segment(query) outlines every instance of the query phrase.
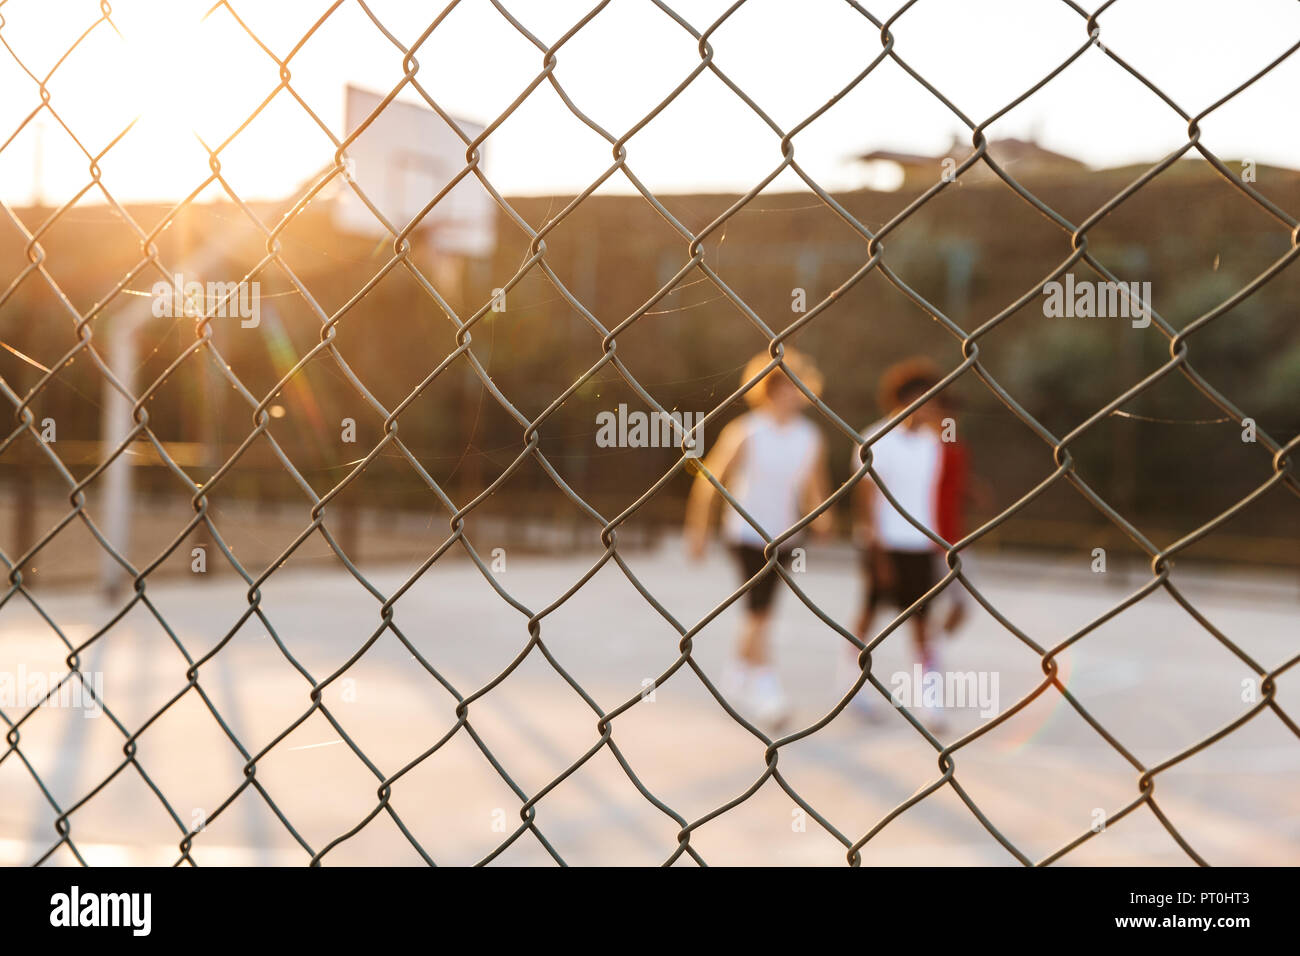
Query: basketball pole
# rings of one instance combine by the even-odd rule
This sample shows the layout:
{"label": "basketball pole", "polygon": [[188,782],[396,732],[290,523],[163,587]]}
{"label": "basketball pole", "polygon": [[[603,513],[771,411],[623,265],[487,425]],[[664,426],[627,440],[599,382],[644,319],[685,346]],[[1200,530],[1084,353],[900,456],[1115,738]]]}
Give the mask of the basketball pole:
{"label": "basketball pole", "polygon": [[[132,482],[130,453],[129,449],[106,467],[103,478],[101,529],[111,546],[128,559],[132,512]],[[113,375],[129,395],[135,395],[135,372],[138,354],[137,335],[151,315],[150,300],[145,300],[143,306],[135,307],[110,318],[106,332],[106,362]],[[128,437],[132,429],[132,401],[120,393],[106,376],[104,383],[101,416],[101,450],[105,457]],[[120,596],[125,583],[126,572],[108,550],[102,550],[100,575],[102,594],[111,603]]]}
{"label": "basketball pole", "polygon": [[[153,297],[138,299],[139,304],[105,318],[97,330],[105,338],[105,361],[112,374],[129,396],[136,396],[137,371],[140,366],[140,335],[153,317]],[[132,452],[129,448],[105,468],[99,505],[101,533],[117,553],[129,561],[135,497],[131,458]],[[122,394],[105,376],[101,411],[100,442],[101,456],[106,457],[129,437],[134,427],[133,401]],[[106,600],[113,601],[120,597],[128,574],[108,550],[100,550],[100,589]],[[219,261],[220,252],[214,242],[209,242],[185,267],[185,275],[197,281]],[[204,414],[213,414],[209,405]],[[212,430],[205,427],[205,436]]]}

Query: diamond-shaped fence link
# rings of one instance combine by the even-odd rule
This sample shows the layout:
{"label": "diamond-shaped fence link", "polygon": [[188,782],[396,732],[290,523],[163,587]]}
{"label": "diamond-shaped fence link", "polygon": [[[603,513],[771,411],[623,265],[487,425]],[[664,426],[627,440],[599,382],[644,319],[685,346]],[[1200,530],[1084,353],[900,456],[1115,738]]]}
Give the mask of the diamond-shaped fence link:
{"label": "diamond-shaped fence link", "polygon": [[[717,64],[711,37],[747,0],[702,29],[667,3],[649,0],[695,42],[699,62],[663,99],[623,133],[604,129],[573,100],[555,74],[566,47],[611,1],[601,2],[552,44],[537,37],[503,3],[491,0],[496,12],[536,50],[536,76],[475,136],[464,132],[421,81],[421,50],[459,4],[451,2],[408,47],[360,0],[340,0],[328,7],[288,54],[280,58],[241,20],[237,3],[220,3],[279,72],[279,84],[224,141],[207,147],[211,175],[151,226],[137,221],[100,174],[121,136],[96,154],[79,139],[50,84],[90,36],[117,28],[108,1],[53,68],[39,76],[5,37],[6,4],[0,2],[0,44],[33,85],[4,91],[6,97],[30,96],[31,109],[17,130],[5,130],[0,150],[40,117],[53,121],[81,151],[90,171],[83,189],[31,228],[6,204],[6,219],[23,234],[27,262],[4,285],[0,306],[34,285],[48,291],[67,319],[63,352],[26,392],[0,381],[13,415],[0,456],[35,452],[61,482],[69,503],[63,516],[20,554],[2,554],[8,582],[0,607],[24,603],[41,616],[66,649],[67,681],[96,695],[82,668],[85,652],[131,611],[149,613],[187,662],[171,697],[142,724],[118,719],[111,699],[97,701],[121,737],[122,758],[107,776],[73,802],[60,802],[24,753],[24,730],[38,707],[1,715],[7,727],[0,763],[19,762],[50,807],[54,831],[40,864],[65,847],[79,862],[77,816],[118,774],[139,775],[177,827],[179,863],[192,863],[203,835],[150,776],[141,735],[187,695],[198,698],[244,761],[244,776],[205,820],[210,825],[247,791],[255,791],[314,865],[385,813],[427,863],[434,861],[390,800],[396,783],[456,737],[468,738],[519,800],[519,822],[481,862],[491,862],[520,838],[535,840],[560,864],[564,858],[547,837],[542,800],[601,751],[607,749],[643,798],[679,829],[665,861],[706,861],[691,840],[696,829],[745,802],[770,779],[844,848],[846,862],[859,864],[864,846],[907,809],[948,786],[992,837],[1025,866],[1053,863],[1102,831],[1093,827],[1038,860],[1013,843],[961,784],[957,771],[961,751],[1045,695],[1059,695],[1132,768],[1137,786],[1132,801],[1107,815],[1107,825],[1145,808],[1194,862],[1206,863],[1155,797],[1160,775],[1257,718],[1279,720],[1299,738],[1300,726],[1276,702],[1277,680],[1300,656],[1269,669],[1203,617],[1174,580],[1173,559],[1276,487],[1300,495],[1293,463],[1298,438],[1284,443],[1260,429],[1257,444],[1272,473],[1248,494],[1166,548],[1153,543],[1081,476],[1071,449],[1103,420],[1163,380],[1180,376],[1237,423],[1249,415],[1196,370],[1196,335],[1285,270],[1300,253],[1300,222],[1233,173],[1202,141],[1201,122],[1300,50],[1299,42],[1206,109],[1192,116],[1100,39],[1103,15],[1062,0],[1078,18],[1078,46],[1057,66],[988,118],[970,118],[912,66],[891,27],[921,0],[912,0],[882,22],[863,3],[846,3],[879,32],[879,51],[863,51],[861,69],[848,85],[792,127],[783,128]],[[903,508],[872,466],[875,436],[861,447],[860,467],[812,512],[774,536],[757,524],[722,482],[684,450],[774,368],[786,371],[833,433],[856,445],[862,423],[849,423],[784,362],[787,343],[874,270],[959,343],[962,358],[935,387],[889,420],[887,431],[956,380],[978,381],[1039,438],[1053,470],[1026,495],[958,541],[945,541],[911,514],[906,517],[945,554],[946,572],[936,586],[865,643],[820,608],[777,557],[777,549],[870,479],[899,510]],[[982,343],[1005,320],[1071,269],[1086,267],[1108,283],[1122,281],[1090,250],[1089,231],[1187,154],[1200,154],[1228,185],[1289,231],[1289,248],[1237,293],[1179,330],[1152,308],[1152,329],[1168,340],[1168,360],[1062,436],[1054,433],[1018,402],[982,361]],[[932,748],[938,765],[935,778],[863,832],[842,832],[781,772],[781,750],[830,724],[865,684],[888,700],[890,692],[871,671],[873,652],[931,599],[947,588],[962,588],[1041,662],[1042,680],[1031,692],[956,741],[945,744],[904,708],[919,747]],[[710,410],[689,434],[678,426],[683,453],[641,496],[618,514],[602,513],[573,489],[540,448],[544,431],[560,406],[603,373],[615,372],[650,410],[669,414],[624,362],[619,340],[668,295],[690,283],[704,283],[738,310],[768,343],[769,364]],[[617,744],[618,719],[645,699],[637,692],[609,711],[601,707],[546,646],[546,620],[611,561],[679,637],[677,658],[652,680],[655,688],[688,667],[730,717],[766,748],[750,787],[707,814],[691,820],[653,793]],[[319,321],[319,340],[268,390],[248,388],[213,336],[213,322],[227,302],[205,302],[191,340],[159,376],[136,386],[117,377],[98,333],[106,311],[143,286],[174,275],[157,242],[204,190],[216,186],[259,234],[266,250],[241,281],[281,276]],[[1215,732],[1153,764],[1140,759],[1065,687],[1057,660],[1066,650],[1155,591],[1162,589],[1259,680],[1260,698]],[[493,380],[474,336],[491,316],[492,300],[460,314],[416,263],[411,237],[461,180],[475,180],[529,240],[528,254],[500,288],[504,294],[540,273],[590,329],[591,365],[532,418]],[[1041,90],[1094,45],[1187,123],[1186,141],[1077,223],[1047,204],[988,154],[988,127]],[[1007,619],[963,572],[963,554],[1053,487],[1068,483],[1150,557],[1150,579],[1104,614],[1055,644],[1045,645]],[[1069,237],[1071,252],[1002,310],[966,327],[946,315],[890,266],[887,240],[904,222],[979,165],[991,171],[1016,197]],[[799,134],[888,61],[904,71],[970,131],[969,155],[877,229],[862,223],[804,170],[796,156]],[[856,649],[861,676],[835,707],[815,722],[775,739],[735,708],[692,654],[695,635],[767,575],[776,575],[825,626]],[[865,242],[866,256],[847,280],[785,327],[759,314],[720,275],[704,246],[779,175],[795,174],[825,207]],[[707,73],[727,87],[780,141],[768,175],[700,230],[687,227],[636,175],[629,141]],[[766,541],[767,566],[698,621],[678,620],[637,576],[620,551],[620,531],[668,482],[697,469]],[[595,315],[548,262],[548,236],[607,180],[624,176],[684,243],[689,257],[639,308],[621,316]],[[546,607],[528,607],[502,585],[466,532],[466,518],[532,462],[583,515],[604,550],[589,571]],[[481,686],[455,686],[396,625],[393,608],[424,573],[454,548],[464,552],[498,596],[526,618],[526,638],[510,665]],[[535,230],[494,186],[481,165],[484,143],[542,87],[549,87],[579,122],[608,142],[612,159],[601,174]],[[423,669],[455,698],[455,724],[404,767],[374,764],[322,697],[387,633],[402,643]],[[381,457],[404,459],[448,517],[448,534],[400,588],[386,594],[365,577],[330,528],[337,499]],[[540,789],[526,790],[474,727],[475,703],[493,692],[528,656],[543,658],[592,712],[590,748]],[[467,365],[523,436],[517,456],[494,480],[467,501],[435,479],[399,429],[402,414],[454,366]],[[292,654],[263,609],[262,586],[316,534],[380,606],[377,623],[333,673],[310,673]],[[464,165],[410,222],[391,222],[348,174],[349,146],[398,95],[418,97],[455,129],[464,145]],[[336,341],[354,306],[391,274],[407,274],[453,327],[455,344],[399,404],[385,406],[351,365]],[[370,813],[326,843],[309,843],[256,771],[269,754],[314,714],[324,718],[377,781],[377,798]],[[358,6],[386,38],[404,74],[367,121],[341,140],[293,87],[294,56],[346,3]],[[350,391],[383,421],[382,436],[325,494],[318,494],[270,429],[272,400],[309,368],[331,366],[337,388]],[[324,190],[341,186],[354,192],[389,234],[385,261],[341,308],[327,309],[282,253],[281,236]],[[223,156],[276,97],[288,96],[334,145],[333,163],[306,187],[278,223],[268,224],[223,175]],[[254,618],[306,682],[301,713],[258,750],[245,745],[204,688],[204,668]],[[191,497],[193,515],[150,563],[132,564],[87,512],[87,490],[117,461],[145,442]],[[227,544],[210,512],[210,501],[253,446],[263,443],[309,501],[300,533],[262,572],[245,566]],[[196,360],[208,364],[246,404],[252,425],[206,481],[197,482],[155,430],[150,408],[171,374]],[[224,636],[202,655],[187,647],[150,596],[150,576],[197,530],[203,530],[247,585],[246,602]],[[34,594],[27,568],[73,523],[80,523],[134,582],[109,621],[84,640],[64,632]],[[103,451],[97,466],[79,479],[42,434],[33,406],[72,362],[90,363],[131,406],[130,433]],[[43,240],[87,196],[105,202],[132,231],[139,258],[97,302],[79,309],[52,273]]]}

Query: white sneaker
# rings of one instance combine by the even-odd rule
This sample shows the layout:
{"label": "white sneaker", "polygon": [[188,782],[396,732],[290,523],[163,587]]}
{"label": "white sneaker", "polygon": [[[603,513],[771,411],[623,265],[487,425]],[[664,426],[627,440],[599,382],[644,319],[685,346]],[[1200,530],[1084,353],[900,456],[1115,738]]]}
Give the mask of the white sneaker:
{"label": "white sneaker", "polygon": [[949,728],[947,717],[942,708],[927,706],[922,706],[919,710],[917,717],[925,728],[936,736],[945,733]]}
{"label": "white sneaker", "polygon": [[741,661],[730,661],[725,666],[721,679],[718,684],[718,689],[733,705],[737,702],[744,699],[749,690],[752,670],[749,665]]}
{"label": "white sneaker", "polygon": [[[878,693],[874,686],[868,681],[864,681],[862,685],[850,700],[846,709],[853,713],[858,718],[874,723],[881,719],[881,714],[876,704],[878,700]],[[857,667],[856,654],[845,669],[844,684],[850,687],[860,678],[861,672]]]}
{"label": "white sneaker", "polygon": [[[864,682],[845,709],[859,718],[874,722],[878,716],[873,699],[877,692],[869,682]],[[849,652],[839,656],[836,671],[836,689],[841,695],[858,680],[861,674],[857,661],[857,649],[853,648]]]}
{"label": "white sneaker", "polygon": [[[941,706],[921,705],[916,710],[918,718],[925,727],[933,734],[937,735],[946,731],[949,725],[946,713]],[[941,673],[935,650],[930,647],[926,656],[921,662],[921,670],[924,677],[932,673]]]}
{"label": "white sneaker", "polygon": [[761,668],[753,671],[750,686],[749,701],[755,723],[778,732],[789,721],[790,715],[789,706],[777,675],[769,668]]}
{"label": "white sneaker", "polygon": [[873,723],[881,721],[882,713],[878,708],[874,699],[878,693],[870,683],[865,683],[850,701],[847,709],[860,719]]}

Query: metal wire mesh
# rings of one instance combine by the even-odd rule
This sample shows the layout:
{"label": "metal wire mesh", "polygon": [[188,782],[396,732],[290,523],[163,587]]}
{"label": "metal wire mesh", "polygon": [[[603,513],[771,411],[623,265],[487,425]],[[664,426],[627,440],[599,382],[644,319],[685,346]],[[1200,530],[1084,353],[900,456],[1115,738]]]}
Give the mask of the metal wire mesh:
{"label": "metal wire mesh", "polygon": [[[779,126],[715,61],[711,37],[747,0],[741,0],[703,30],[665,2],[651,1],[697,42],[699,64],[633,127],[620,135],[602,128],[572,100],[555,75],[566,45],[610,2],[604,0],[551,45],[532,34],[501,1],[491,0],[499,15],[538,51],[538,69],[531,83],[476,137],[465,136],[421,82],[418,54],[457,3],[451,3],[408,48],[359,0],[358,5],[388,39],[405,72],[379,109],[403,92],[417,95],[457,130],[465,146],[465,165],[411,222],[391,222],[346,174],[349,146],[370,121],[341,141],[293,88],[292,67],[298,50],[343,4],[328,8],[283,60],[239,21],[279,70],[280,84],[228,139],[209,150],[211,175],[151,229],[137,223],[100,178],[100,163],[117,141],[95,155],[78,140],[49,87],[66,59],[95,31],[115,29],[110,3],[48,74],[38,77],[6,39],[0,8],[0,41],[39,90],[23,126],[48,113],[76,143],[91,166],[84,189],[31,230],[5,205],[8,220],[25,235],[28,262],[4,287],[0,306],[26,283],[45,284],[68,316],[67,350],[36,386],[22,395],[0,380],[16,423],[0,443],[0,456],[28,440],[63,479],[71,506],[25,554],[2,554],[9,583],[0,605],[24,601],[41,615],[67,650],[67,677],[94,693],[81,668],[83,654],[129,611],[142,607],[157,621],[189,664],[174,695],[140,726],[126,726],[105,699],[102,708],[122,738],[123,757],[113,772],[73,803],[60,804],[23,751],[23,729],[37,708],[2,716],[9,729],[0,762],[20,761],[54,813],[55,838],[40,863],[64,846],[82,863],[74,826],[77,815],[118,773],[138,774],[174,822],[179,836],[179,863],[190,863],[200,832],[188,825],[147,772],[138,741],[151,724],[186,695],[197,695],[244,762],[244,778],[208,817],[210,824],[247,790],[254,790],[315,865],[381,814],[387,814],[426,862],[434,862],[391,803],[394,784],[458,735],[466,735],[519,799],[519,823],[482,862],[489,863],[520,838],[535,839],[559,863],[564,859],[547,838],[539,802],[606,748],[643,798],[678,826],[678,841],[665,860],[706,862],[691,841],[696,829],[747,800],[770,779],[844,848],[847,863],[858,865],[863,847],[896,817],[945,786],[952,789],[991,836],[1022,864],[1051,864],[1098,833],[1090,829],[1037,861],[1015,846],[963,787],[957,773],[959,752],[1046,694],[1058,694],[1134,769],[1138,795],[1106,818],[1107,826],[1145,807],[1195,863],[1205,862],[1155,798],[1158,776],[1268,711],[1300,738],[1300,726],[1276,703],[1277,677],[1300,661],[1300,654],[1269,670],[1199,614],[1174,580],[1171,560],[1279,484],[1300,495],[1291,457],[1300,438],[1283,444],[1260,430],[1258,443],[1271,460],[1272,474],[1248,495],[1168,547],[1159,548],[1109,504],[1077,471],[1070,447],[1112,413],[1168,376],[1182,376],[1236,422],[1248,415],[1194,368],[1192,344],[1198,333],[1287,268],[1300,253],[1300,221],[1242,181],[1201,140],[1201,122],[1300,49],[1300,42],[1199,114],[1191,116],[1108,45],[1104,55],[1155,94],[1187,124],[1187,140],[1077,224],[1043,202],[988,154],[987,128],[1053,80],[1101,39],[1101,14],[1061,0],[1078,18],[1078,46],[1062,63],[983,121],[969,118],[910,64],[890,28],[919,1],[911,0],[884,22],[853,0],[847,4],[879,30],[880,48],[848,85],[793,127]],[[769,342],[770,369],[783,368],[835,433],[856,444],[860,434],[783,363],[786,343],[873,270],[959,341],[963,358],[932,390],[889,420],[890,428],[955,380],[973,376],[1039,437],[1054,466],[1051,474],[1017,502],[958,541],[944,541],[910,514],[907,519],[945,552],[947,571],[935,588],[865,643],[823,611],[776,558],[777,549],[870,477],[896,508],[903,508],[873,468],[872,439],[862,448],[861,467],[812,512],[777,536],[766,534],[706,466],[703,470],[716,491],[767,540],[768,566],[696,622],[677,620],[635,574],[619,550],[619,530],[660,488],[694,463],[686,454],[621,514],[601,514],[571,488],[539,448],[542,431],[559,406],[602,370],[615,370],[651,410],[668,413],[620,359],[619,338],[682,283],[704,280],[736,307]],[[981,361],[981,341],[1067,271],[1082,263],[1107,282],[1121,281],[1089,250],[1089,230],[1176,161],[1194,150],[1230,185],[1290,232],[1290,248],[1237,294],[1178,330],[1152,309],[1152,329],[1168,339],[1169,360],[1062,436],[1050,432],[997,381]],[[867,682],[887,699],[890,691],[871,673],[872,653],[934,596],[948,587],[963,588],[1042,663],[1041,684],[961,739],[945,744],[904,709],[919,746],[934,749],[938,771],[932,782],[886,814],[865,833],[845,833],[801,795],[779,766],[782,749],[828,725]],[[706,815],[690,820],[653,794],[618,747],[615,731],[620,717],[644,699],[638,692],[610,711],[599,706],[547,647],[544,622],[611,561],[680,637],[677,658],[652,682],[656,687],[688,667],[729,715],[766,746],[752,785]],[[154,242],[196,195],[215,183],[265,239],[265,254],[243,281],[277,273],[289,282],[320,321],[320,339],[267,394],[251,393],[216,346],[211,326],[221,302],[210,303],[189,344],[161,376],[134,393],[120,383],[96,346],[96,321],[137,282],[173,275]],[[458,314],[413,260],[411,234],[456,183],[472,176],[531,241],[529,254],[502,287],[506,293],[538,269],[590,328],[600,356],[536,417],[528,417],[501,391],[477,356],[473,333],[493,307],[489,300],[467,315]],[[1260,679],[1261,698],[1224,727],[1152,765],[1139,759],[1086,709],[1060,680],[1058,656],[1102,625],[1159,588]],[[1103,615],[1057,643],[1046,647],[1007,619],[963,573],[962,553],[1060,482],[1068,482],[1150,557],[1150,579]],[[905,282],[889,265],[885,239],[978,163],[1071,239],[1071,254],[1003,310],[964,329]],[[801,167],[795,152],[799,134],[888,60],[903,70],[970,130],[970,155],[877,230],[857,220]],[[775,740],[735,709],[691,653],[698,632],[768,574],[776,574],[825,625],[857,649],[861,676],[832,712]],[[839,288],[783,329],[756,313],[713,267],[704,244],[778,176],[790,171],[867,244],[867,258]],[[632,170],[627,142],[705,73],[719,80],[780,139],[770,174],[698,232],[682,224]],[[589,311],[547,262],[547,236],[609,177],[624,175],[686,244],[689,260],[642,306],[611,325]],[[498,582],[465,532],[465,519],[531,459],[588,519],[604,550],[590,570],[546,608],[528,608]],[[394,606],[417,580],[452,548],[462,548],[500,598],[526,617],[527,640],[509,666],[480,687],[455,687],[394,622]],[[480,168],[483,143],[544,83],[579,120],[607,142],[614,157],[601,175],[537,230],[516,213]],[[401,642],[430,676],[456,698],[455,725],[404,767],[374,765],[321,697],[387,632]],[[362,574],[330,530],[331,505],[379,455],[399,454],[449,515],[449,533],[402,587],[384,594]],[[473,500],[456,501],[428,472],[400,435],[400,417],[449,367],[468,362],[490,396],[522,429],[522,447],[513,462]],[[474,728],[474,704],[499,686],[529,655],[540,655],[593,712],[591,748],[539,790],[525,791]],[[342,666],[328,674],[311,674],[293,656],[262,609],[262,585],[304,542],[317,533],[379,604],[379,621]],[[351,308],[385,276],[399,270],[409,274],[454,327],[456,344],[399,405],[386,408],[355,373],[334,341]],[[259,765],[292,731],[319,712],[377,781],[377,800],[367,816],[323,845],[309,845],[256,773]],[[383,420],[383,436],[326,495],[317,495],[268,428],[271,398],[312,363],[332,363],[348,387]],[[343,308],[328,312],[280,253],[279,236],[322,190],[343,177],[391,235],[391,256]],[[222,175],[222,154],[283,90],[335,145],[334,163],[302,193],[283,221],[268,227]],[[137,567],[114,548],[86,511],[86,489],[135,442],[146,441],[192,498],[193,516],[156,560]],[[247,749],[204,690],[203,668],[254,617],[308,684],[302,713],[259,751]],[[259,573],[240,564],[209,515],[209,498],[255,442],[267,443],[310,501],[309,521],[278,559]],[[251,412],[252,428],[209,481],[196,484],[151,428],[148,405],[170,373],[190,362],[207,362],[236,390]],[[79,521],[130,575],[135,587],[116,614],[85,641],[75,642],[44,612],[22,570],[71,523]],[[193,656],[149,596],[150,576],[196,528],[203,528],[247,585],[247,604],[223,638],[202,656]],[[31,406],[59,371],[78,358],[90,361],[132,405],[133,428],[87,476],[78,481],[39,432]],[[102,299],[78,311],[49,270],[41,238],[87,193],[99,194],[130,226],[141,249],[139,260]],[[709,412],[695,431],[709,427],[762,377],[752,378]],[[218,3],[238,19],[235,4]]]}

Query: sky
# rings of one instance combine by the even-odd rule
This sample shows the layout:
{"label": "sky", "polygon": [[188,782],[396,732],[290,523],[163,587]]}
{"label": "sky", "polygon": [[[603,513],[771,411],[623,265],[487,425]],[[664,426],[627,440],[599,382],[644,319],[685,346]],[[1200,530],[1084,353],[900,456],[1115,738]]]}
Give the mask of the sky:
{"label": "sky", "polygon": [[[110,148],[100,163],[103,183],[121,201],[176,200],[208,176],[208,155],[195,136],[214,147],[224,142],[279,83],[278,67],[238,24],[237,16],[277,55],[286,56],[330,5],[329,0],[232,0],[203,17],[212,0],[113,0],[113,23],[92,28],[49,80],[50,104],[92,154]],[[1060,64],[1087,39],[1085,21],[1062,0],[920,0],[893,24],[897,52],[973,119],[981,122]],[[1300,5],[1292,0],[1117,0],[1101,17],[1100,42],[1143,72],[1190,114],[1202,110],[1300,40]],[[785,130],[800,122],[851,81],[881,49],[879,31],[846,0],[747,0],[710,37],[716,64]],[[1094,46],[1041,91],[992,125],[989,136],[1030,138],[1099,167],[1154,160],[1186,141],[1186,122]],[[650,0],[614,0],[557,53],[556,77],[579,108],[616,137],[625,133],[700,64],[696,41]],[[707,70],[659,116],[627,142],[629,166],[655,192],[745,191],[781,162],[780,137],[721,81]],[[877,148],[936,154],[969,135],[957,118],[898,66],[887,60],[794,140],[798,162],[827,190],[881,184],[853,156]],[[543,56],[486,0],[462,0],[417,51],[419,80],[446,111],[481,125],[492,123],[541,71]],[[492,135],[484,147],[487,176],[504,195],[569,195],[590,185],[612,162],[610,144],[577,120],[545,82]],[[37,83],[0,47],[0,200],[23,204],[39,193],[47,203],[62,203],[90,181],[89,161],[46,110],[22,125],[41,100]],[[341,137],[345,84],[385,93],[402,79],[402,55],[353,0],[346,0],[290,60],[291,87]],[[281,90],[260,117],[221,150],[222,171],[243,199],[284,198],[333,159],[331,142],[290,94]],[[1203,141],[1220,156],[1293,167],[1300,165],[1300,126],[1294,92],[1300,85],[1300,52],[1203,122]],[[41,77],[100,16],[96,0],[3,0],[0,40]],[[507,9],[545,43],[554,43],[595,5],[591,0],[502,0]],[[413,43],[445,6],[443,2],[372,0],[369,7],[401,43]],[[677,0],[672,7],[701,32],[728,9],[731,0]],[[865,0],[864,6],[883,21],[900,3]],[[633,185],[618,173],[600,191],[627,194]],[[769,190],[802,188],[787,172]]]}

